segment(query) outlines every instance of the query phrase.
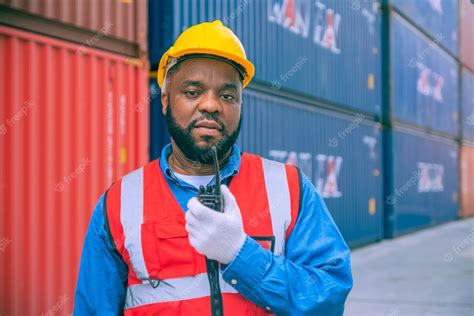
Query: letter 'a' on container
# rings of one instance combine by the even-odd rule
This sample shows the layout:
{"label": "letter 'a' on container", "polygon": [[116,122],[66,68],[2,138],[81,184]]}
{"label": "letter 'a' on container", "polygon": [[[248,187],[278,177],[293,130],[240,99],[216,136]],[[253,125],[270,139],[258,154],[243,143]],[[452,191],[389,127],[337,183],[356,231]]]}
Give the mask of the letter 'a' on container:
{"label": "letter 'a' on container", "polygon": [[352,246],[356,246],[372,242],[383,238],[383,182],[381,150],[382,135],[380,125],[369,120],[361,113],[347,115],[317,108],[303,103],[270,96],[264,93],[245,89],[242,111],[242,127],[238,142],[242,150],[260,155],[266,158],[298,166],[311,181],[323,199],[347,243]]}
{"label": "letter 'a' on container", "polygon": [[385,176],[386,185],[385,200],[386,222],[385,230],[386,237],[390,238],[441,223],[456,219],[459,213],[458,145],[455,141],[419,132],[409,129],[399,127],[392,131],[385,131],[384,136],[384,146],[386,163]]}
{"label": "letter 'a' on container", "polygon": [[401,16],[393,12],[390,18],[391,28],[391,90],[392,119],[417,126],[427,130],[445,134],[450,137],[457,137],[459,132],[458,93],[458,64],[449,54],[431,42],[428,38]]}
{"label": "letter 'a' on container", "polygon": [[390,0],[390,2],[396,10],[409,19],[414,24],[424,32],[428,34],[438,44],[455,56],[458,56],[458,0],[439,0],[435,1],[431,0]]}
{"label": "letter 'a' on container", "polygon": [[139,66],[127,58],[93,49],[82,50],[80,46],[7,27],[0,26],[0,182],[0,314],[8,315],[72,314],[74,294],[84,236],[94,207],[100,196],[113,181],[148,161],[148,65]]}
{"label": "letter 'a' on container", "polygon": [[461,63],[467,67],[474,73],[474,18],[474,5],[471,0],[459,0],[459,58]]}
{"label": "letter 'a' on container", "polygon": [[474,144],[463,143],[460,148],[460,173],[461,183],[460,187],[461,193],[461,217],[474,216]]}
{"label": "letter 'a' on container", "polygon": [[151,26],[149,30],[150,58],[152,67],[156,67],[161,56],[183,30],[198,23],[220,19],[224,24],[232,29],[241,40],[246,50],[247,56],[255,65],[256,71],[253,81],[254,85],[262,84],[276,94],[291,93],[319,99],[328,105],[362,112],[371,116],[381,116],[381,20],[378,1],[331,1],[327,0],[313,1],[306,0],[298,1],[275,0],[261,1],[220,0],[198,1],[179,0],[163,2],[150,2],[149,17],[154,17],[166,12],[166,17],[155,21],[150,18]]}
{"label": "letter 'a' on container", "polygon": [[463,131],[462,138],[474,142],[474,72],[469,71],[467,68],[463,68],[462,71],[461,105],[462,109],[462,121]]}

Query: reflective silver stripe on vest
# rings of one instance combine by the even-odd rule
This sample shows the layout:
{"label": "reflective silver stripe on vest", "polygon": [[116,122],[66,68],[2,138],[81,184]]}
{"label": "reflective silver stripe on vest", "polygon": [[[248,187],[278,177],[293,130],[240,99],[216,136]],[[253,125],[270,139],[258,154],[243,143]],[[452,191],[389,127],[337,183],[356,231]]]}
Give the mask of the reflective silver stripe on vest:
{"label": "reflective silver stripe on vest", "polygon": [[291,220],[291,208],[289,187],[286,172],[285,165],[282,163],[262,158],[263,169],[268,200],[271,217],[272,226],[275,237],[275,255],[284,255],[285,240],[286,230],[290,224]]}
{"label": "reflective silver stripe on vest", "polygon": [[149,279],[149,275],[145,264],[142,247],[141,236],[141,226],[143,222],[143,168],[140,168],[123,177],[121,188],[121,223],[123,227],[125,238],[124,245],[130,256],[130,260],[137,275],[141,280]]}
{"label": "reflective silver stripe on vest", "polygon": [[[162,283],[157,288],[153,288],[148,282],[128,287],[126,297],[124,309],[128,309],[149,304],[170,302],[170,304],[176,304],[177,301],[186,300],[210,296],[210,288],[207,273],[203,273],[194,276],[166,279],[165,281],[172,286]],[[222,293],[238,293],[235,289],[224,281],[220,274],[220,287]]]}

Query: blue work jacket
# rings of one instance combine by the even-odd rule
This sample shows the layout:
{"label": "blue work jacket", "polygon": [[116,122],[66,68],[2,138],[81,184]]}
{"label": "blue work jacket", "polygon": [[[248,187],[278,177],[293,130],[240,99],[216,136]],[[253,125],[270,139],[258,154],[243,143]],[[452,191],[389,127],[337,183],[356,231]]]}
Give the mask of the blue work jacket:
{"label": "blue work jacket", "polygon": [[[278,315],[343,315],[345,300],[352,287],[352,277],[350,265],[350,251],[332,218],[325,204],[308,177],[302,174],[301,207],[294,229],[285,244],[285,257],[276,255],[261,246],[249,236],[238,254],[228,265],[221,265],[223,279],[230,284],[232,279],[239,281],[231,286],[254,303]],[[84,243],[74,302],[74,315],[122,315],[127,286],[128,268],[116,250],[106,230],[103,211],[104,195],[102,195],[93,212]],[[187,201],[197,195],[197,188],[177,178],[168,164],[167,158],[172,151],[170,143],[161,152],[160,167],[170,188],[183,210],[187,210]],[[240,165],[240,149],[234,144],[230,159],[223,167],[220,174],[223,180],[238,173]]]}

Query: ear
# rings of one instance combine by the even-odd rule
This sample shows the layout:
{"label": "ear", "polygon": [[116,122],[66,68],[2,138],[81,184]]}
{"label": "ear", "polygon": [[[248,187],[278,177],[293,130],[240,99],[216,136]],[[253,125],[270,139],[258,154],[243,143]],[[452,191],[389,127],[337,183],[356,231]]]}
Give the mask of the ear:
{"label": "ear", "polygon": [[163,115],[166,115],[167,108],[169,104],[168,103],[168,92],[162,91],[161,98],[162,107],[162,111]]}

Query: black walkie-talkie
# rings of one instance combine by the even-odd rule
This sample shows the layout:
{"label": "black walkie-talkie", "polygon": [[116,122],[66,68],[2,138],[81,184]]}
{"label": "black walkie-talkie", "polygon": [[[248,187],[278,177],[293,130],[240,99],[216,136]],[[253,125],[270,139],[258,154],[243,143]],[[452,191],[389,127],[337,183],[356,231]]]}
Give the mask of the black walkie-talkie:
{"label": "black walkie-talkie", "polygon": [[204,205],[210,208],[219,212],[223,212],[223,199],[222,199],[220,186],[221,184],[219,170],[219,166],[217,154],[217,150],[214,145],[211,149],[212,151],[215,169],[215,185],[209,184],[205,187],[202,184],[199,188],[198,195],[198,200]]}
{"label": "black walkie-talkie", "polygon": [[[224,212],[224,208],[220,185],[219,162],[218,164],[217,150],[214,145],[211,149],[212,151],[215,169],[215,185],[208,184],[205,188],[202,184],[199,188],[197,198],[202,204],[218,212]],[[206,258],[206,266],[210,287],[210,293],[211,315],[216,316],[223,316],[223,311],[222,296],[219,283],[219,266],[217,261]]]}

